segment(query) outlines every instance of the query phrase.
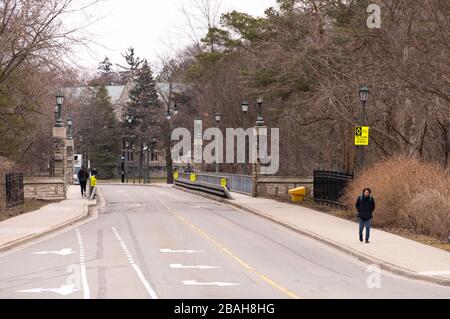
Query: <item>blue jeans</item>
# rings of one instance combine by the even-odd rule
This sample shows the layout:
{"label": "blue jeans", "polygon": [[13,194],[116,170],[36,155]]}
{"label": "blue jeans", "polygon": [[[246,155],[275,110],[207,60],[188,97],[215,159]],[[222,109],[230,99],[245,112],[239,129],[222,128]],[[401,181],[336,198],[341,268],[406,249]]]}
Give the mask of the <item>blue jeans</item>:
{"label": "blue jeans", "polygon": [[371,221],[372,220],[367,220],[365,221],[361,219],[359,219],[359,235],[361,240],[363,237],[363,231],[365,227],[366,229],[366,238],[365,236],[366,241],[369,241],[370,237]]}

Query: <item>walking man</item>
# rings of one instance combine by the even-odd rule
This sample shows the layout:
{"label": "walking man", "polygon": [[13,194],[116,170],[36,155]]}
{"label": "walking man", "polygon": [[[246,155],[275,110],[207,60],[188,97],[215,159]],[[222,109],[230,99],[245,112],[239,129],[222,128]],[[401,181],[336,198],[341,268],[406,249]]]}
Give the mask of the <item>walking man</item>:
{"label": "walking man", "polygon": [[89,174],[85,166],[82,166],[81,170],[79,171],[77,175],[80,185],[81,189],[81,193],[82,197],[86,197],[86,188],[87,182],[89,178]]}
{"label": "walking man", "polygon": [[362,243],[363,241],[363,233],[364,227],[366,230],[365,241],[368,245],[370,237],[371,221],[373,218],[373,213],[375,209],[375,199],[371,196],[371,192],[370,188],[365,188],[362,195],[358,197],[355,206],[357,210],[358,214],[359,224],[359,238]]}

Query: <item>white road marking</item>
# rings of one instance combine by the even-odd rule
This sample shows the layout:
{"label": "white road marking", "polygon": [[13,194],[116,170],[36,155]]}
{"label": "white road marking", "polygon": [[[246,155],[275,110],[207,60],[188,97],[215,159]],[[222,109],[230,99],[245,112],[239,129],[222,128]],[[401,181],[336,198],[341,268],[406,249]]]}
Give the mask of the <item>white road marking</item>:
{"label": "white road marking", "polygon": [[90,292],[87,278],[87,274],[85,260],[84,242],[83,241],[79,229],[76,229],[77,237],[79,245],[80,251],[80,264],[82,281],[82,285],[83,289],[84,299],[90,299]]}
{"label": "white road marking", "polygon": [[159,298],[155,291],[151,286],[136,263],[135,263],[133,258],[126,245],[120,236],[115,227],[111,227],[111,228],[119,242],[129,262],[135,271],[137,273],[138,277],[146,289],[152,299],[159,299]]}
{"label": "white road marking", "polygon": [[57,255],[66,256],[71,255],[77,253],[71,249],[73,248],[67,248],[59,251],[45,251],[32,253],[32,254],[37,255],[46,255],[53,254]]}
{"label": "white road marking", "polygon": [[450,275],[450,270],[446,271],[433,271],[419,272],[419,274],[430,276],[448,275]]}
{"label": "white road marking", "polygon": [[26,293],[34,293],[51,292],[59,294],[63,296],[67,296],[74,293],[75,292],[79,291],[81,289],[75,289],[75,285],[64,285],[59,288],[46,289],[40,288],[33,289],[27,290],[20,290],[17,292]]}
{"label": "white road marking", "polygon": [[219,282],[205,283],[200,283],[194,280],[189,280],[187,281],[183,281],[184,286],[185,285],[192,286],[213,286],[226,287],[235,286],[239,286],[242,284],[234,283]]}
{"label": "white road marking", "polygon": [[213,266],[205,266],[201,265],[195,266],[186,266],[179,264],[172,264],[171,263],[170,268],[175,269],[198,269],[203,270],[214,269],[218,269],[221,267]]}
{"label": "white road marking", "polygon": [[203,251],[195,250],[179,250],[165,249],[161,249],[160,252],[163,253],[183,253],[190,254],[199,253],[203,253]]}

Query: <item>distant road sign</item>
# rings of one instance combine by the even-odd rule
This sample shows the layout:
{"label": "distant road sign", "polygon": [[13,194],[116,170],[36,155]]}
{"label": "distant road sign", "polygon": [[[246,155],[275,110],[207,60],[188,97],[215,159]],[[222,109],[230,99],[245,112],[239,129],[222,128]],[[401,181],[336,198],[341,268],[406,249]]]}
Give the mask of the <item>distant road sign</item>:
{"label": "distant road sign", "polygon": [[357,126],[355,129],[355,145],[358,146],[368,146],[369,144],[369,130],[370,130],[368,126]]}

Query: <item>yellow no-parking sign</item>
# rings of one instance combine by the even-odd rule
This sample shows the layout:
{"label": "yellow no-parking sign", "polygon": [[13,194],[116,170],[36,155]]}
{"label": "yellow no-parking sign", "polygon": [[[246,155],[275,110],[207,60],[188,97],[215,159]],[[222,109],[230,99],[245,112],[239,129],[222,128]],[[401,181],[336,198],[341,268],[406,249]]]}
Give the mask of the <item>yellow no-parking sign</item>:
{"label": "yellow no-parking sign", "polygon": [[369,144],[369,132],[370,128],[367,126],[358,126],[356,127],[355,128],[355,145],[358,146],[368,146]]}

